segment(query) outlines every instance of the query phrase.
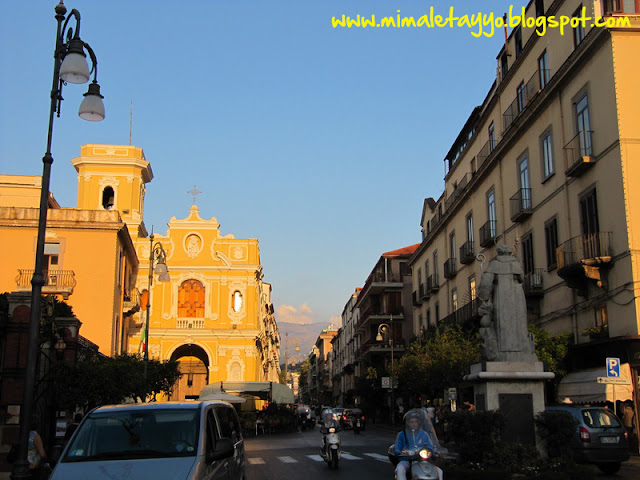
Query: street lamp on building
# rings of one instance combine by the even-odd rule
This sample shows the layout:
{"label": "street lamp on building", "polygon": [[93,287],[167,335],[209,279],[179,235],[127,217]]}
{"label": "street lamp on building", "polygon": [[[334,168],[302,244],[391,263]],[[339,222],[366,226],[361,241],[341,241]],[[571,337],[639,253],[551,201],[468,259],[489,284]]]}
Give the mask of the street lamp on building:
{"label": "street lamp on building", "polygon": [[391,317],[389,324],[383,323],[378,326],[378,332],[376,337],[376,341],[381,342],[384,340],[383,334],[388,334],[391,351],[391,371],[390,380],[391,402],[391,425],[395,424],[395,399],[394,390],[395,386],[394,371],[394,350],[393,327],[393,318]]}
{"label": "street lamp on building", "polygon": [[[93,80],[80,105],[78,113],[81,118],[91,121],[99,121],[105,118],[105,110],[97,79],[97,59],[91,47],[80,38],[80,13],[73,8],[67,17],[67,9],[61,0],[55,8],[57,28],[54,56],[53,82],[50,97],[50,108],[46,152],[43,158],[43,170],[41,186],[40,204],[34,274],[31,281],[32,287],[28,348],[24,385],[24,397],[21,409],[18,458],[14,465],[11,478],[15,480],[27,479],[31,478],[27,457],[29,430],[33,411],[37,361],[39,342],[39,327],[41,311],[41,295],[45,280],[43,273],[45,237],[51,167],[54,159],[51,152],[54,114],[59,116],[62,99],[62,86],[67,83],[78,84],[86,83],[94,73]],[[90,70],[87,62],[86,53],[90,56],[93,65]],[[68,23],[75,19],[75,31]]]}
{"label": "street lamp on building", "polygon": [[151,297],[151,287],[152,289],[154,270],[158,277],[158,282],[166,282],[170,281],[170,277],[166,263],[166,252],[159,241],[154,243],[154,236],[152,232],[149,238],[150,242],[149,267],[148,278],[148,288],[146,310],[146,318],[144,336],[144,378],[147,378],[149,355],[149,341],[150,319]]}

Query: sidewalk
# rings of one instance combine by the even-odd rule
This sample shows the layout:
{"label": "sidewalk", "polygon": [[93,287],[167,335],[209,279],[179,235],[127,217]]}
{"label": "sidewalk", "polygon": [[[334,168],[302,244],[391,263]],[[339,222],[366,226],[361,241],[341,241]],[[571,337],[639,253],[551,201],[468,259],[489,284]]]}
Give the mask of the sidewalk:
{"label": "sidewalk", "polygon": [[640,470],[640,456],[636,455],[631,455],[630,459],[628,461],[623,463],[623,465],[629,467]]}

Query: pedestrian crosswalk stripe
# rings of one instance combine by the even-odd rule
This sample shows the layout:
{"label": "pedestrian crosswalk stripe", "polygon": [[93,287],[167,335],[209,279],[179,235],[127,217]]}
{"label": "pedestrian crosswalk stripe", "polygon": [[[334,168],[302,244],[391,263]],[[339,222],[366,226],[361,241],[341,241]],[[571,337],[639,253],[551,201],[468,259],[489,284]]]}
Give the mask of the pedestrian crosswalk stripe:
{"label": "pedestrian crosswalk stripe", "polygon": [[365,453],[364,455],[368,456],[380,461],[389,462],[389,460],[388,456],[383,455],[376,453]]}
{"label": "pedestrian crosswalk stripe", "polygon": [[298,461],[291,457],[287,456],[282,456],[284,457],[277,457],[281,462],[286,463],[298,463]]}
{"label": "pedestrian crosswalk stripe", "polygon": [[[364,453],[358,455],[363,455],[385,463],[389,462],[388,457],[378,453]],[[265,461],[262,457],[250,457],[246,459],[250,465],[265,465],[269,460]],[[357,460],[363,460],[362,456],[357,456],[347,452],[342,452],[341,459],[350,461]],[[281,456],[276,458],[283,463],[298,463],[300,461],[290,456]],[[324,460],[321,455],[315,454],[313,455],[304,455],[310,460],[317,462],[323,462]]]}
{"label": "pedestrian crosswalk stripe", "polygon": [[342,453],[341,458],[348,460],[360,460],[363,458],[346,453]]}

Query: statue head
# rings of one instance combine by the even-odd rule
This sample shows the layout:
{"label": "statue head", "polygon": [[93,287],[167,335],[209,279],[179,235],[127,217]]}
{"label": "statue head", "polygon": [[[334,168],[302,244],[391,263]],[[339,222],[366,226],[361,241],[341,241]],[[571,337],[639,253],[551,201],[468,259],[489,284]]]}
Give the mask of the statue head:
{"label": "statue head", "polygon": [[497,249],[497,255],[500,256],[511,256],[513,252],[513,250],[510,246],[504,245],[498,245],[496,251]]}

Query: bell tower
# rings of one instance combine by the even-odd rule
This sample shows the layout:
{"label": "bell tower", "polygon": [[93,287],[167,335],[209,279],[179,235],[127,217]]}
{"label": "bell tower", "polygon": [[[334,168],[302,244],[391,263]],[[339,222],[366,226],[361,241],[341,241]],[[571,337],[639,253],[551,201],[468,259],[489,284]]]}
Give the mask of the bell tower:
{"label": "bell tower", "polygon": [[132,239],[139,236],[146,237],[147,233],[143,222],[144,214],[144,200],[146,189],[145,184],[152,180],[153,174],[150,164],[145,158],[142,148],[128,145],[103,145],[90,144],[81,146],[81,155],[71,160],[78,174],[78,185],[77,208],[85,210],[118,210],[123,220],[127,225]]}

